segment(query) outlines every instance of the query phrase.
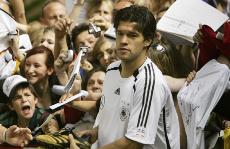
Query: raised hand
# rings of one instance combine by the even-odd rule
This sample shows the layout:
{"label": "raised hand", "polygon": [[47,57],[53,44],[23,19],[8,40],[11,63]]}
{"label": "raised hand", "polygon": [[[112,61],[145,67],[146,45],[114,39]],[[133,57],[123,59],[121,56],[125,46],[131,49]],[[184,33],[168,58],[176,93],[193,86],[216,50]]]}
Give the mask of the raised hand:
{"label": "raised hand", "polygon": [[203,35],[201,31],[202,26],[203,25],[199,24],[199,28],[193,37],[193,41],[196,43],[199,43],[203,42],[202,37],[203,39]]}
{"label": "raised hand", "polygon": [[102,29],[103,30],[105,31],[106,30],[111,26],[112,26],[111,22],[108,21],[102,16],[97,15],[89,19],[90,23],[91,22]]}

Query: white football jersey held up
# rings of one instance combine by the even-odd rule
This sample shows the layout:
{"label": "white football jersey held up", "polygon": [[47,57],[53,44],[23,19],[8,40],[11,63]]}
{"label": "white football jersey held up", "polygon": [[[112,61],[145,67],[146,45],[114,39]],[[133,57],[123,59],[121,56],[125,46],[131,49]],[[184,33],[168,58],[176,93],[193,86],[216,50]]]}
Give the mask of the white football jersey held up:
{"label": "white football jersey held up", "polygon": [[204,134],[204,129],[211,112],[214,108],[220,99],[223,94],[229,83],[230,71],[228,67],[224,64],[220,64],[215,60],[211,60],[198,71],[194,79],[188,86],[186,85],[180,90],[177,96],[180,109],[182,116],[185,129],[187,136],[187,149],[205,149]]}
{"label": "white football jersey held up", "polygon": [[148,57],[143,65],[138,69],[134,73],[130,78],[122,78],[120,74],[121,66],[121,61],[114,62],[108,67],[104,83],[103,94],[101,101],[100,109],[94,126],[98,126],[98,147],[100,147],[113,142],[125,136],[126,137],[134,141],[144,144],[144,149],[167,149],[165,136],[162,110],[165,106],[165,115],[167,134],[171,148],[172,149],[179,149],[180,145],[178,116],[177,116],[172,97],[171,92],[167,85],[161,72],[153,62]]}

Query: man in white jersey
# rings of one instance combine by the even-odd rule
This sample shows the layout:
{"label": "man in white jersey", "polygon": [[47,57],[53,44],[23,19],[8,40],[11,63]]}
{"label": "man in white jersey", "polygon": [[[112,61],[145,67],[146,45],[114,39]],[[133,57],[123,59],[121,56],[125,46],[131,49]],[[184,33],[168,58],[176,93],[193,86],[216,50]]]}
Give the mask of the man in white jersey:
{"label": "man in white jersey", "polygon": [[101,99],[100,110],[97,116],[95,124],[95,128],[84,132],[85,135],[91,135],[93,141],[97,140],[96,147],[102,149],[137,149],[141,148],[146,149],[180,149],[179,134],[179,127],[178,118],[174,106],[170,90],[167,85],[161,72],[157,67],[146,55],[154,37],[156,26],[155,18],[149,10],[145,7],[134,5],[117,11],[114,20],[114,26],[116,30],[116,41],[117,47],[116,52],[120,60],[111,64],[108,68],[106,74],[103,91],[103,95]]}

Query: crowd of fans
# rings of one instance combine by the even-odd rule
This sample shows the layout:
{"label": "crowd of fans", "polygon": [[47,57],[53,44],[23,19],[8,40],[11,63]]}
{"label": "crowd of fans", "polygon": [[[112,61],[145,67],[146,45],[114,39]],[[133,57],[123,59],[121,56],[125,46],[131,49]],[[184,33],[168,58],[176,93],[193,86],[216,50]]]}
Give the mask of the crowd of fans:
{"label": "crowd of fans", "polygon": [[[74,133],[79,134],[89,129],[93,129],[96,117],[103,103],[103,86],[108,66],[114,62],[119,61],[119,57],[116,53],[116,34],[123,34],[114,30],[114,24],[113,20],[116,13],[125,8],[135,5],[147,7],[154,16],[157,22],[175,0],[82,0],[74,0],[72,13],[68,16],[64,0],[47,0],[41,11],[41,18],[34,22],[27,22],[25,15],[24,0],[0,0],[1,13],[8,13],[16,22],[17,34],[5,43],[0,43],[8,46],[4,49],[0,49],[0,138],[0,142],[15,146],[25,146],[33,139],[32,134],[50,115],[46,110],[52,105],[56,103],[62,102],[83,90],[87,91],[88,95],[65,105],[62,109],[52,113],[52,119],[37,133],[42,134],[48,134],[57,133],[67,125],[71,124],[74,128]],[[168,40],[157,31],[150,45],[148,45],[147,55],[161,71],[173,96],[174,107],[177,111],[180,133],[179,131],[180,139],[177,143],[181,149],[189,148],[187,141],[189,138],[187,137],[182,116],[177,99],[177,94],[185,83],[190,83],[194,78],[196,74],[209,60],[215,59],[220,63],[225,64],[229,70],[230,64],[230,41],[229,35],[230,23],[227,21],[219,31],[224,34],[220,40],[226,41],[222,50],[219,42],[213,43],[206,35],[205,25],[200,28],[194,37],[194,41],[199,45],[195,47],[191,47],[183,45],[176,45]],[[230,127],[230,116],[222,111],[229,110],[225,105],[229,103],[229,88],[224,91],[220,98],[220,102],[210,115],[210,121],[206,124],[209,134],[213,127],[207,127],[214,123],[219,129],[215,134],[226,128]],[[81,48],[86,48],[87,51],[81,60],[79,73],[75,79],[72,87],[70,91],[63,95],[59,95],[52,90],[53,85],[66,85],[71,76],[77,55]],[[226,0],[203,0],[227,15],[230,15],[230,2]],[[32,48],[22,52],[19,46],[20,35],[27,34],[29,35]],[[223,142],[222,138],[217,138],[214,144],[215,147],[223,148]],[[77,21],[81,11],[86,11],[83,23],[78,23]],[[70,148],[75,149],[79,148],[73,143],[74,138],[70,134]],[[93,27],[99,27],[99,35],[88,31]],[[210,48],[217,49],[218,52],[209,52]],[[70,56],[70,49],[74,53],[70,59],[66,61]],[[201,57],[197,57],[197,52],[200,52]],[[205,139],[205,143],[207,144],[208,139]],[[195,63],[200,59],[198,65]],[[112,129],[110,133],[115,133]],[[132,34],[128,36],[137,36]]]}

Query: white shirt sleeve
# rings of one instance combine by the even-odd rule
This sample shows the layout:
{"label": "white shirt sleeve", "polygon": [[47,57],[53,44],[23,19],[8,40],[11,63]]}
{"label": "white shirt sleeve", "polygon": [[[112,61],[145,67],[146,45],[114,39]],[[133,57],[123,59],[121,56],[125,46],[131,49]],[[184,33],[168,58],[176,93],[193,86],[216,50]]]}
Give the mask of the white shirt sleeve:
{"label": "white shirt sleeve", "polygon": [[154,144],[157,132],[158,124],[158,123],[163,106],[165,102],[165,93],[163,84],[158,80],[154,80],[154,76],[152,75],[149,79],[147,74],[147,79],[143,78],[143,77],[136,82],[136,90],[133,97],[133,106],[130,112],[130,118],[129,120],[127,132],[125,136],[130,139],[139,142],[143,144]]}

